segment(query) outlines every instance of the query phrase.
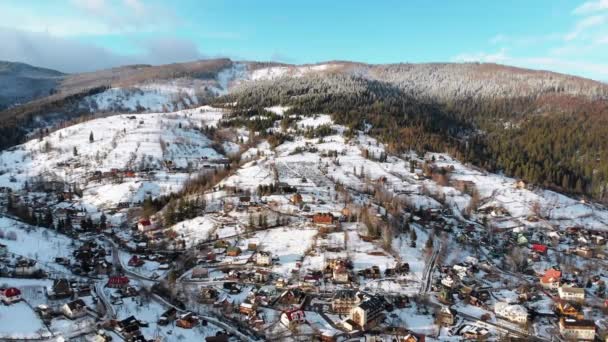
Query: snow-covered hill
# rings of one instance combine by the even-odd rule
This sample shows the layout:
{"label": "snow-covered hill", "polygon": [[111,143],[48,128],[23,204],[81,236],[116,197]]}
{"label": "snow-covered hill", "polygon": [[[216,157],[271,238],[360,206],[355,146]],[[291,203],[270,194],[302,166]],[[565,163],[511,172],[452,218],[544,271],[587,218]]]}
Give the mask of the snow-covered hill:
{"label": "snow-covered hill", "polygon": [[[215,125],[222,115],[222,111],[208,107],[175,112],[112,116],[93,120],[58,130],[41,139],[35,139],[0,153],[0,186],[7,186],[17,190],[41,176],[47,181],[56,180],[83,186],[85,199],[92,205],[111,206],[121,202],[141,201],[147,195],[155,196],[179,190],[191,172],[203,168],[206,163],[223,158],[222,154],[214,149],[210,140],[200,131],[201,127]],[[101,175],[127,171],[134,172],[127,177],[127,181],[119,185],[97,178]],[[153,176],[143,171],[155,171]]]}

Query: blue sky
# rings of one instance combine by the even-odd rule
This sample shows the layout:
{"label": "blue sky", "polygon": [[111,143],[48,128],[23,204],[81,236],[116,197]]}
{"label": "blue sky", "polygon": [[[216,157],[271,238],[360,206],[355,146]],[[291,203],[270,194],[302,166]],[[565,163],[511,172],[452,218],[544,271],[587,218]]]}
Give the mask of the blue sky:
{"label": "blue sky", "polygon": [[0,60],[17,60],[70,72],[87,71],[124,64],[141,63],[159,64],[222,56],[237,59],[308,63],[339,59],[375,63],[418,62],[456,62],[469,61],[492,62],[569,73],[606,81],[608,77],[608,0],[575,0],[447,1],[351,1],[205,0],[28,0],[0,0]]}

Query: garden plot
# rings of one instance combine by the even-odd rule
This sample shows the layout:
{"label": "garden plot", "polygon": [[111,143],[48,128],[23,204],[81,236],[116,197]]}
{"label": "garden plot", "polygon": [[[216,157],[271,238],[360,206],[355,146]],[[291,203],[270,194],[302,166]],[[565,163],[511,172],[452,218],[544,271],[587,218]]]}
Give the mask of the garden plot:
{"label": "garden plot", "polygon": [[274,181],[272,170],[268,164],[262,160],[258,161],[254,160],[244,165],[233,175],[222,181],[220,185],[232,187],[238,187],[252,191],[256,191],[259,185],[268,185],[273,183]]}
{"label": "garden plot", "polygon": [[120,250],[118,250],[120,260],[122,267],[129,271],[147,278],[155,278],[162,277],[168,272],[165,270],[160,270],[159,267],[161,264],[155,261],[146,260],[146,259],[142,257],[144,261],[144,265],[137,267],[127,265],[129,261],[134,255]]}
{"label": "garden plot", "polygon": [[145,180],[140,178],[126,179],[121,183],[106,183],[92,182],[84,189],[82,200],[85,205],[89,205],[95,208],[111,208],[122,202],[129,203],[142,203],[146,197],[156,198],[160,196],[176,192],[180,190],[185,182],[191,176],[185,173],[167,173],[159,172],[153,180]]}
{"label": "garden plot", "polygon": [[272,267],[272,271],[286,277],[290,274],[293,269],[296,269],[296,264],[302,260],[306,251],[312,246],[313,238],[317,233],[317,229],[297,228],[291,227],[277,228],[264,231],[255,232],[251,238],[239,240],[240,247],[245,249],[249,242],[254,242],[259,243],[258,248],[261,250],[266,250],[272,252],[273,257],[279,257],[279,264]]}
{"label": "garden plot", "polygon": [[[119,321],[133,315],[139,320],[146,322],[150,325],[141,329],[146,338],[152,338],[156,336],[168,341],[177,340],[182,341],[200,341],[209,336],[215,336],[217,332],[222,331],[219,327],[209,324],[206,326],[199,325],[192,329],[183,329],[175,326],[175,322],[166,326],[158,325],[157,322],[160,317],[168,308],[164,305],[152,299],[147,299],[140,297],[132,297],[123,299],[123,304],[113,306]],[[104,289],[108,298],[112,292],[108,289]]]}
{"label": "garden plot", "polygon": [[9,253],[24,257],[38,261],[38,267],[48,271],[71,274],[64,266],[55,263],[55,257],[72,258],[72,252],[76,249],[72,239],[48,229],[30,226],[5,217],[0,217],[0,230],[5,235],[0,240],[1,243],[7,246]]}
{"label": "garden plot", "polygon": [[186,247],[188,248],[194,246],[211,238],[216,232],[217,226],[217,222],[212,219],[210,215],[195,217],[194,219],[183,221],[173,226],[169,229],[177,233],[178,236],[186,241]]}
{"label": "garden plot", "polygon": [[47,338],[51,336],[51,334],[31,307],[26,302],[22,301],[8,306],[4,305],[0,305],[0,339],[28,339]]}

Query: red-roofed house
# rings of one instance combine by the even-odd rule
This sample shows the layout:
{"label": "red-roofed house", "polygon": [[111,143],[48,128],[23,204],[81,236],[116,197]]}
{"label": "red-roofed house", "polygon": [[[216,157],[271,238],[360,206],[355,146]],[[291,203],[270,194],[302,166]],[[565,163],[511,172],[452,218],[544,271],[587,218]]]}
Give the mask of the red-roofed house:
{"label": "red-roofed house", "polygon": [[548,249],[549,248],[545,245],[539,244],[532,244],[531,249],[535,252],[542,254],[546,254]]}
{"label": "red-roofed house", "polygon": [[19,289],[15,288],[4,288],[0,289],[0,299],[3,303],[8,305],[17,302],[21,300],[21,292]]}
{"label": "red-roofed house", "polygon": [[129,285],[129,280],[127,277],[123,276],[113,276],[108,279],[108,282],[106,286],[110,288],[123,288]]}
{"label": "red-roofed house", "polygon": [[297,308],[293,308],[295,309],[286,310],[282,312],[280,317],[281,323],[283,323],[286,327],[290,327],[294,325],[301,324],[306,322],[305,312],[301,309]]}
{"label": "red-roofed house", "polygon": [[553,269],[548,269],[545,273],[540,279],[541,286],[546,289],[557,290],[555,289],[559,288],[561,277],[561,271],[560,271]]}
{"label": "red-roofed house", "polygon": [[144,265],[145,261],[141,258],[136,255],[133,255],[128,262],[128,266],[135,267],[139,267]]}
{"label": "red-roofed house", "polygon": [[152,223],[150,219],[140,219],[138,223],[138,230],[141,232],[147,232],[156,229],[156,226]]}

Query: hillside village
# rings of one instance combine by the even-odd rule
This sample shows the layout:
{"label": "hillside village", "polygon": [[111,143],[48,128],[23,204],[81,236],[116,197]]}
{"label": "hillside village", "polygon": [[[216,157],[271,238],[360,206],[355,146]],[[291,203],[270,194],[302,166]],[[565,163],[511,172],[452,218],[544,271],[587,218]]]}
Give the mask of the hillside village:
{"label": "hillside village", "polygon": [[606,252],[608,210],[602,206],[572,198],[464,164],[445,154],[389,155],[383,145],[362,131],[349,132],[325,114],[302,116],[280,106],[266,108],[264,116],[246,118],[252,121],[272,121],[265,131],[283,133],[284,139],[268,140],[254,130],[229,124],[236,119],[228,108],[202,107],[163,113],[112,115],[57,129],[0,153],[0,288],[0,316],[20,318],[0,321],[0,340],[165,341],[356,341],[531,340],[535,341],[608,340]]}

